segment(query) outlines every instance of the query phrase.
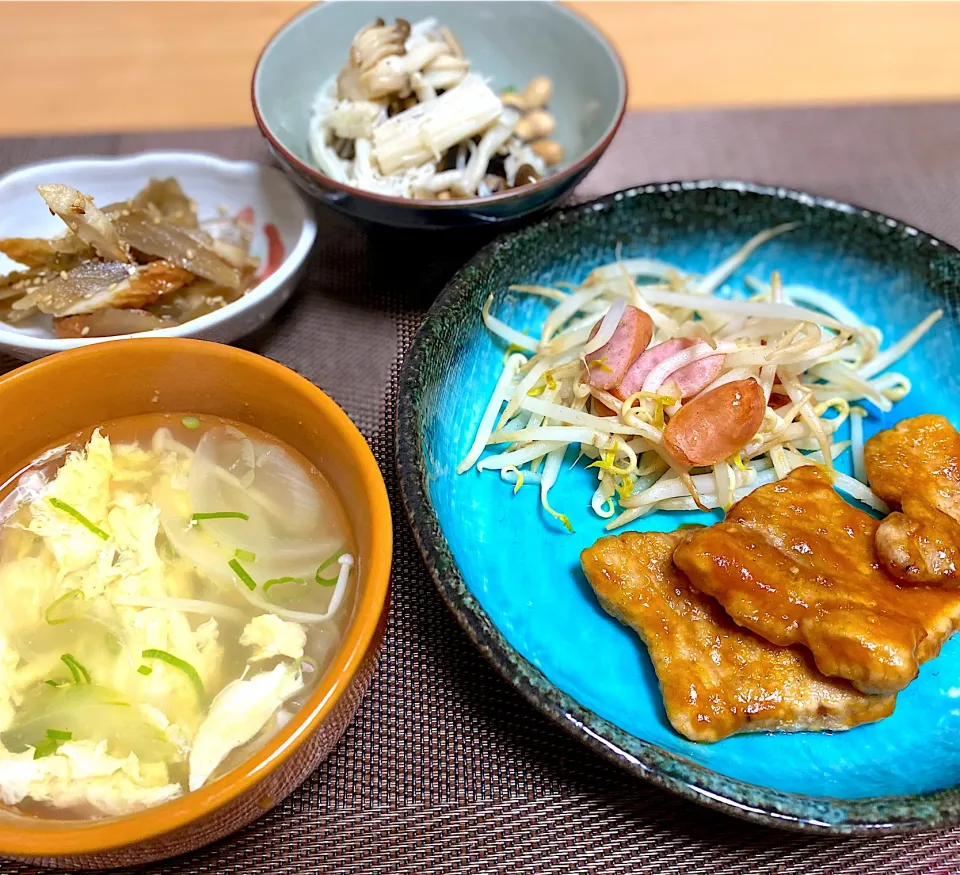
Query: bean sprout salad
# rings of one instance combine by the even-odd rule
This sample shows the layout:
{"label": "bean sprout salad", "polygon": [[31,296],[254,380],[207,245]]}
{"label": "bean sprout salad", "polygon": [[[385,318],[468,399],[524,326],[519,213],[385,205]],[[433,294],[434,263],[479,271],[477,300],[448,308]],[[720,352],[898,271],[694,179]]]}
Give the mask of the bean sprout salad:
{"label": "bean sprout salad", "polygon": [[[508,344],[503,367],[469,450],[457,472],[493,470],[518,491],[523,485],[538,485],[543,508],[572,531],[568,518],[549,502],[569,447],[574,444],[598,480],[589,505],[613,530],[654,511],[724,510],[759,486],[784,478],[793,468],[812,463],[828,467],[838,489],[875,510],[886,513],[885,503],[868,487],[864,471],[862,422],[867,404],[884,413],[911,391],[910,379],[890,369],[943,315],[936,309],[899,340],[882,350],[883,335],[829,293],[805,286],[785,284],[776,270],[768,279],[746,276],[746,296],[719,295],[725,283],[758,247],[795,226],[781,225],[759,233],[705,275],[689,274],[677,266],[649,258],[620,259],[594,269],[581,285],[511,286],[511,291],[540,297],[554,303],[537,339],[511,327],[491,313],[492,295],[481,313],[488,331]],[[850,449],[854,477],[837,471],[833,462]],[[849,419],[850,439],[837,441],[836,434]]]}

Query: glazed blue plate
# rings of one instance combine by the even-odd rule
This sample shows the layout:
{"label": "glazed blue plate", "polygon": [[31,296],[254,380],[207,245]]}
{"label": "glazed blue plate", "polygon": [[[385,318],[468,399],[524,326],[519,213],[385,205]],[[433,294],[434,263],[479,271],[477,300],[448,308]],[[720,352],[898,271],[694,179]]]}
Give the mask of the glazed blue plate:
{"label": "glazed blue plate", "polygon": [[[579,553],[604,534],[604,524],[587,506],[595,482],[582,466],[562,472],[550,501],[571,518],[573,535],[541,511],[534,487],[514,492],[495,472],[455,474],[456,465],[465,456],[502,365],[504,346],[484,329],[479,312],[488,294],[494,294],[494,312],[511,325],[537,333],[548,308],[540,299],[508,292],[509,284],[581,282],[593,267],[613,260],[619,242],[625,257],[656,257],[704,273],[756,232],[789,221],[798,227],[760,248],[727,286],[741,289],[744,272],[763,277],[779,269],[786,283],[809,285],[832,293],[885,335],[884,347],[903,335],[934,308],[943,307],[945,316],[895,368],[911,379],[914,390],[887,415],[871,414],[864,425],[867,435],[920,412],[938,412],[960,423],[960,351],[955,344],[960,283],[960,252],[912,227],[869,211],[791,191],[733,183],[696,182],[655,185],[626,191],[556,214],[542,223],[496,240],[460,271],[433,306],[404,365],[398,411],[398,464],[408,513],[425,559],[441,593],[473,641],[529,701],[598,752],[640,776],[695,801],[758,822],[805,831],[847,834],[920,830],[960,823],[960,635],[901,693],[893,716],[879,723],[840,733],[752,734],[709,745],[687,742],[668,725],[652,666],[638,637],[601,610],[580,570]],[[709,515],[659,513],[626,528],[669,530],[686,521],[710,522]]]}

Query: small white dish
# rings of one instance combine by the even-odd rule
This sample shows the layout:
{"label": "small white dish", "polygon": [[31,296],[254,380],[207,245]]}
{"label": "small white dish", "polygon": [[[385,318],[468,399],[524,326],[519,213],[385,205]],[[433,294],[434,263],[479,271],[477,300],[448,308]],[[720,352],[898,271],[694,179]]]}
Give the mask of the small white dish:
{"label": "small white dish", "polygon": [[[234,214],[250,208],[254,231],[251,253],[260,258],[263,279],[241,298],[216,311],[179,326],[108,338],[57,339],[50,325],[43,322],[15,326],[0,322],[0,350],[24,361],[83,345],[130,337],[190,337],[228,343],[254,331],[268,321],[293,292],[316,237],[317,227],[311,211],[294,185],[279,170],[250,162],[232,161],[199,152],[158,151],[118,157],[79,157],[26,165],[0,178],[0,237],[53,237],[63,232],[65,225],[47,210],[35,187],[42,183],[62,183],[78,189],[101,205],[130,198],[152,178],[176,177],[189,197],[196,200],[201,217],[215,216],[219,206]],[[0,254],[0,275],[18,269],[18,265]],[[271,263],[271,244],[275,253]]]}

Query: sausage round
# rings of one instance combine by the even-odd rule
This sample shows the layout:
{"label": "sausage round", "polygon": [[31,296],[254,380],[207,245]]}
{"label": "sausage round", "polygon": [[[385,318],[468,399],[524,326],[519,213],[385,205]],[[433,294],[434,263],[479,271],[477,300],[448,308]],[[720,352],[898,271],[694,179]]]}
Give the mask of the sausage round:
{"label": "sausage round", "polygon": [[[653,327],[652,321],[648,315],[634,306],[627,305],[611,339],[603,346],[588,356],[588,382],[596,388],[610,390],[619,384],[630,366],[648,345],[652,337]],[[599,324],[593,334],[599,329]]]}
{"label": "sausage round", "polygon": [[663,444],[668,453],[679,463],[688,467],[708,466],[732,456],[754,437],[762,424],[766,406],[763,390],[753,378],[724,384],[699,396],[681,408],[668,422],[663,433]]}
{"label": "sausage round", "polygon": [[[662,342],[648,349],[639,356],[628,369],[622,381],[611,392],[624,401],[629,395],[641,390],[645,379],[654,368],[667,359],[681,351],[696,344],[697,340],[689,338],[676,338]],[[675,382],[681,393],[681,399],[692,397],[702,391],[719,376],[723,368],[725,357],[722,353],[702,359],[680,368],[669,375],[665,380]]]}

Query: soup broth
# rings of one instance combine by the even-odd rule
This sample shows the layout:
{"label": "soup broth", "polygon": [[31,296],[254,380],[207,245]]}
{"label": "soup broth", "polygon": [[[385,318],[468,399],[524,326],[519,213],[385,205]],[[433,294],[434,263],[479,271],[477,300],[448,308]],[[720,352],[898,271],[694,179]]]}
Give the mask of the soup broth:
{"label": "soup broth", "polygon": [[0,494],[0,800],[24,813],[77,818],[117,815],[158,804],[207,784],[248,757],[285,723],[311,692],[336,651],[355,606],[354,541],[340,503],[324,476],[295,450],[258,429],[219,418],[186,414],[150,414],[104,423],[47,452],[10,480]]}

